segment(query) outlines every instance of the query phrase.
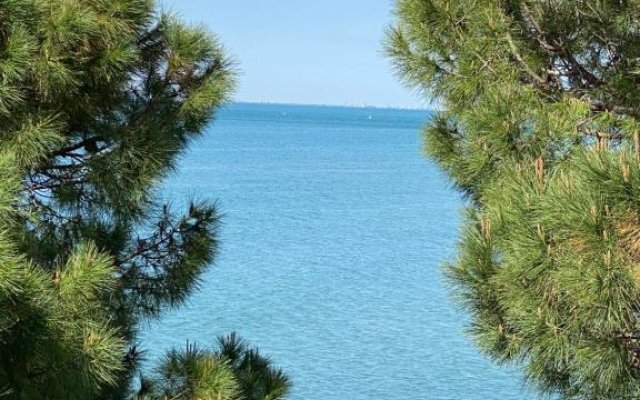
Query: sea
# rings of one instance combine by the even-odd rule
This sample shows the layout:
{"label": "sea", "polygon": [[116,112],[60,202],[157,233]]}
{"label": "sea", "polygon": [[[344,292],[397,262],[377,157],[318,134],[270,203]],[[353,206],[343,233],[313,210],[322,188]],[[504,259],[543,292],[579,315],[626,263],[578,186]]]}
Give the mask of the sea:
{"label": "sea", "polygon": [[167,349],[195,342],[202,347],[214,346],[216,337],[234,331],[268,355],[294,381],[290,400],[516,400],[532,398],[518,371],[493,365],[475,349],[465,331],[469,317],[458,307],[442,274],[442,263],[453,259],[464,202],[437,167],[423,155],[420,130],[432,116],[431,111],[240,103],[222,109],[203,137],[194,142],[162,187],[162,196],[177,207],[191,199],[215,199],[224,215],[220,231],[221,251],[214,265],[206,272],[200,288],[183,307],[165,312],[159,321],[144,325],[140,339],[151,364]]}

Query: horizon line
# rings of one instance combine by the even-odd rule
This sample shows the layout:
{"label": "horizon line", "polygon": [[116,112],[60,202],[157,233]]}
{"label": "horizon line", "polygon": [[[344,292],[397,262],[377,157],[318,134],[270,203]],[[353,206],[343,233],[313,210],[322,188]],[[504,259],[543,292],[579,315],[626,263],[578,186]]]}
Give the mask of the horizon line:
{"label": "horizon line", "polygon": [[262,101],[234,100],[227,104],[244,104],[267,105],[276,105],[299,106],[331,107],[342,108],[367,109],[387,109],[413,111],[437,111],[436,107],[402,106],[404,105],[377,105],[365,103],[348,103],[342,104],[320,103],[301,103],[291,102],[269,101],[266,100]]}

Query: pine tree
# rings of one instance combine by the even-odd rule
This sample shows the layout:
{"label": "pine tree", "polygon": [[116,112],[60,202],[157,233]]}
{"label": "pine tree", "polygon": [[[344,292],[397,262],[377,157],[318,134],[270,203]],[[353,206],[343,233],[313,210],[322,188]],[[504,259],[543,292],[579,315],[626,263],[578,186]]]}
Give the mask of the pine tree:
{"label": "pine tree", "polygon": [[[234,65],[214,36],[204,28],[186,25],[173,15],[157,12],[154,0],[0,0],[0,263],[0,399],[119,399],[133,396],[132,380],[139,373],[140,347],[135,336],[140,323],[158,317],[161,311],[179,306],[197,286],[201,275],[216,257],[218,213],[213,203],[193,202],[182,213],[160,202],[156,189],[159,182],[172,171],[179,156],[212,120],[214,113],[228,98],[235,84]],[[180,376],[190,382],[191,392],[181,394],[183,399],[237,399],[243,379],[223,358],[190,350],[185,353],[170,351],[158,378],[142,378],[143,382]],[[167,365],[189,364],[189,368],[168,373]],[[155,399],[175,394],[170,384]],[[289,381],[283,381],[281,395],[286,393]],[[267,361],[261,365],[268,371],[274,370]]]}
{"label": "pine tree", "polygon": [[143,378],[134,400],[149,400],[164,399],[187,400],[212,399],[219,400],[279,400],[288,394],[291,385],[288,377],[279,369],[274,368],[270,360],[259,353],[258,349],[252,348],[233,333],[228,336],[218,338],[218,350],[204,350],[192,344],[182,351],[172,350],[166,356],[159,369],[159,376],[152,378]]}
{"label": "pine tree", "polygon": [[640,104],[640,2],[633,0],[552,0],[396,0],[396,21],[388,32],[385,48],[403,81],[419,92],[438,99],[442,108],[424,130],[426,152],[447,174],[469,201],[456,259],[444,269],[464,307],[471,315],[470,333],[481,350],[498,363],[520,366],[528,381],[543,394],[556,394],[565,399],[640,399]]}

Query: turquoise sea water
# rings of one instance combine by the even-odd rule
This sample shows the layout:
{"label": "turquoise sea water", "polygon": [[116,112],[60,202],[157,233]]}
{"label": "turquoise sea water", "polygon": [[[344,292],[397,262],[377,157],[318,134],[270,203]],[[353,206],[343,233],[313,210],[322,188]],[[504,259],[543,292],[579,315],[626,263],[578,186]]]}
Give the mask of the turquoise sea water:
{"label": "turquoise sea water", "polygon": [[462,202],[436,167],[422,156],[419,129],[429,117],[428,111],[413,111],[281,105],[235,104],[222,111],[205,136],[194,144],[164,188],[165,197],[178,205],[190,197],[218,199],[225,216],[221,231],[222,249],[215,266],[206,275],[201,289],[184,308],[166,313],[160,323],[148,325],[141,337],[151,359],[165,348],[185,346],[187,339],[207,346],[217,336],[235,330],[273,358],[294,380],[293,400],[504,400],[529,398],[515,372],[490,365],[463,336],[464,319],[451,300],[439,266],[453,254]]}

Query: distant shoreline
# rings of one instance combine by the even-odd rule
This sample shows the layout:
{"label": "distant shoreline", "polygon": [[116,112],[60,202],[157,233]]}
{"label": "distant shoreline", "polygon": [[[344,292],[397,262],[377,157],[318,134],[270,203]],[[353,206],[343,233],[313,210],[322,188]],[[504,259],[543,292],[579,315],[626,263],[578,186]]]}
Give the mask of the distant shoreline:
{"label": "distant shoreline", "polygon": [[233,101],[228,104],[235,104],[240,105],[244,104],[249,105],[263,105],[286,106],[313,107],[339,108],[380,110],[392,110],[415,111],[428,111],[432,112],[438,110],[435,108],[420,108],[412,107],[394,106],[390,105],[388,106],[368,105],[345,104],[341,105],[337,104],[324,104],[302,103],[291,103],[271,102],[263,101],[265,102],[251,101]]}

